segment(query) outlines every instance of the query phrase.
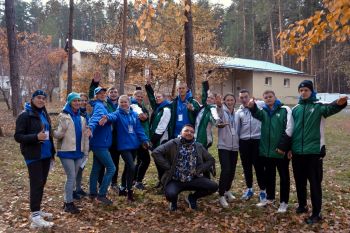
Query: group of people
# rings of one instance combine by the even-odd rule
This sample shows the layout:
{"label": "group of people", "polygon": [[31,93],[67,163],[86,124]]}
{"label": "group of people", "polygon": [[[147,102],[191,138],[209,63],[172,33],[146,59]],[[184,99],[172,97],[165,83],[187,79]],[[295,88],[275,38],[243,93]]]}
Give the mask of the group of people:
{"label": "group of people", "polygon": [[[47,94],[40,89],[33,93],[30,103],[26,103],[24,111],[17,117],[15,139],[20,145],[29,173],[30,193],[31,227],[50,227],[54,224],[46,218],[52,218],[52,214],[41,211],[41,204],[44,188],[52,162],[56,153],[53,138],[57,139],[56,149],[67,177],[64,188],[64,211],[75,214],[80,212],[73,200],[88,195],[93,200],[106,205],[114,203],[108,197],[109,186],[130,202],[135,200],[133,188],[145,189],[143,181],[150,162],[150,150],[156,166],[159,180],[157,187],[161,189],[169,203],[169,209],[176,212],[179,192],[192,191],[185,197],[190,209],[197,209],[197,199],[219,191],[219,204],[226,209],[235,198],[230,190],[234,179],[238,155],[242,163],[247,188],[240,199],[249,200],[254,196],[253,183],[253,167],[259,188],[257,207],[275,204],[276,168],[280,177],[280,195],[278,213],[287,212],[290,189],[289,163],[291,159],[299,205],[295,213],[307,213],[307,180],[310,184],[312,213],[305,221],[310,224],[321,221],[323,157],[326,153],[324,139],[324,119],[342,110],[347,104],[347,96],[328,104],[318,102],[312,81],[306,80],[301,82],[297,88],[300,95],[299,103],[292,109],[282,104],[273,91],[269,89],[263,93],[263,102],[250,97],[249,91],[244,89],[239,92],[240,107],[235,111],[236,99],[234,94],[228,93],[222,97],[210,91],[208,81],[202,83],[202,103],[197,102],[185,83],[181,82],[177,85],[178,96],[170,101],[166,95],[154,91],[148,77],[145,89],[152,112],[151,114],[144,102],[144,92],[139,87],[131,97],[124,95],[119,96],[116,87],[106,89],[100,86],[100,78],[97,74],[91,82],[89,94],[70,93],[59,117],[57,127],[53,127],[45,107]],[[208,150],[213,143],[213,131],[218,127],[218,153],[221,170],[218,185],[215,180],[215,160]],[[89,151],[93,151],[93,160],[89,180],[89,193],[84,191],[81,184],[84,168],[88,159]],[[118,169],[120,156],[124,161],[124,169],[118,186]]]}

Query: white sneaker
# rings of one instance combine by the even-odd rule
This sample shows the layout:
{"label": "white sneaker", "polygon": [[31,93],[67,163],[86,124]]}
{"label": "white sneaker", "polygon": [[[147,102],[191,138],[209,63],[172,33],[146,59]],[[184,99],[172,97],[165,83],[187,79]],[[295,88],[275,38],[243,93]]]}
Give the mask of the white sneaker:
{"label": "white sneaker", "polygon": [[265,207],[267,204],[267,200],[266,199],[262,199],[263,200],[259,200],[261,201],[255,205],[258,207]]}
{"label": "white sneaker", "polygon": [[219,199],[219,201],[220,205],[224,208],[228,208],[229,206],[229,205],[225,197],[226,196],[221,196]]}
{"label": "white sneaker", "polygon": [[233,192],[227,191],[224,193],[224,195],[227,199],[228,202],[231,202],[235,200],[237,198],[231,193]]}
{"label": "white sneaker", "polygon": [[46,218],[51,219],[53,218],[53,214],[51,213],[40,211],[39,210],[39,214],[42,218]]}
{"label": "white sneaker", "polygon": [[287,203],[283,202],[282,203],[281,202],[277,212],[280,213],[285,213],[287,211],[288,205]]}
{"label": "white sneaker", "polygon": [[31,219],[31,224],[30,228],[50,228],[55,224],[52,222],[45,221],[40,215],[38,216],[36,216]]}

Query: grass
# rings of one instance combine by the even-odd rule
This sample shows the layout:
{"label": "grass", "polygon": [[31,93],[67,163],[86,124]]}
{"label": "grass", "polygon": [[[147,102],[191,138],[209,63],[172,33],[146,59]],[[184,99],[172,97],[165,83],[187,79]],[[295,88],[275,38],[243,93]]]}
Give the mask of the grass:
{"label": "grass", "polygon": [[[76,203],[83,208],[80,215],[71,215],[63,212],[63,188],[65,180],[65,175],[59,160],[57,158],[55,170],[50,174],[45,190],[43,205],[44,209],[51,212],[55,215],[55,227],[49,231],[56,232],[347,232],[350,227],[350,171],[350,161],[348,157],[350,132],[349,114],[339,114],[327,120],[326,136],[328,153],[324,163],[323,200],[323,214],[325,218],[323,223],[310,226],[304,224],[303,220],[306,215],[297,216],[293,213],[296,203],[296,195],[294,181],[291,169],[291,180],[290,207],[287,214],[281,215],[276,213],[276,207],[270,207],[259,209],[255,207],[257,196],[248,201],[242,201],[238,199],[230,204],[230,209],[222,209],[218,204],[218,194],[201,199],[199,203],[200,210],[195,212],[189,210],[184,201],[184,193],[179,197],[179,211],[171,214],[167,209],[168,205],[164,197],[151,188],[157,183],[155,166],[152,161],[145,179],[147,190],[143,192],[136,191],[136,203],[128,204],[124,198],[119,197],[110,189],[110,196],[114,203],[113,207],[104,207],[85,199]],[[0,232],[29,232],[28,174],[18,144],[10,137],[0,138]],[[245,188],[245,184],[241,165],[238,160],[235,179],[232,190],[239,198]],[[87,191],[88,178],[91,167],[92,155],[90,155],[88,166],[84,173],[83,183]],[[216,147],[215,145],[209,150],[217,160],[217,174],[220,172]],[[119,173],[123,168],[123,163],[121,162]],[[280,194],[276,193],[277,199]],[[254,187],[258,187],[255,182]]]}

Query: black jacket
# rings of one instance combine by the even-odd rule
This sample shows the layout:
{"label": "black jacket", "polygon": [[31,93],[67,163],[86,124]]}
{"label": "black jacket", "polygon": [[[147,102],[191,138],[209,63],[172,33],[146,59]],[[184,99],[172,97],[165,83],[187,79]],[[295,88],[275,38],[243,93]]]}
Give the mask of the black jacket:
{"label": "black jacket", "polygon": [[[176,138],[171,140],[166,143],[159,146],[154,150],[153,149],[152,155],[157,165],[166,171],[161,179],[161,181],[164,186],[168,184],[174,174],[176,167],[179,152],[180,148],[180,139]],[[196,173],[199,174],[209,171],[215,164],[215,160],[209,153],[201,144],[196,142],[195,144],[196,148],[197,156],[198,156]]]}
{"label": "black jacket", "polygon": [[[41,158],[41,144],[36,135],[42,130],[42,123],[38,112],[37,112],[33,111],[23,111],[18,117],[16,121],[16,129],[14,137],[17,142],[20,143],[21,152],[25,159],[26,160],[35,160]],[[51,151],[53,157],[55,154],[55,150],[53,141],[52,132],[50,132],[50,139],[52,146]],[[44,111],[46,115],[51,129],[51,123],[48,115],[46,111]]]}

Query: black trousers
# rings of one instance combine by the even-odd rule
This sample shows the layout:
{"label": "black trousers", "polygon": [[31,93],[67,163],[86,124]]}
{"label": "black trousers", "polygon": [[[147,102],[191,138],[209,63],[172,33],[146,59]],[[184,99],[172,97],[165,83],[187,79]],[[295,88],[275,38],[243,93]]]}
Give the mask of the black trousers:
{"label": "black trousers", "polygon": [[[119,151],[115,149],[109,148],[109,151],[111,155],[113,162],[116,168],[115,174],[113,175],[111,183],[112,186],[118,184],[118,175],[119,165],[120,153]],[[105,168],[102,168],[100,171],[98,179],[98,183],[101,184],[105,173]]]}
{"label": "black trousers", "polygon": [[261,190],[265,190],[266,188],[265,175],[265,171],[263,159],[259,156],[259,144],[260,140],[258,139],[250,139],[248,140],[240,140],[239,142],[240,152],[240,156],[244,174],[246,184],[247,188],[252,188],[253,186],[253,168],[254,166],[257,182],[260,189]]}
{"label": "black trousers", "polygon": [[31,212],[40,211],[43,194],[49,171],[50,165],[50,158],[46,158],[48,159],[39,160],[31,163],[27,165],[29,174],[30,186],[30,208]]}
{"label": "black trousers", "polygon": [[137,160],[135,170],[135,175],[134,180],[137,182],[142,182],[145,176],[147,170],[150,164],[150,155],[148,149],[144,149],[141,145],[137,150],[136,154],[136,158]]}
{"label": "black trousers", "polygon": [[[159,183],[161,183],[161,179],[163,175],[165,172],[164,168],[163,170],[155,161],[156,170],[157,168],[158,179]],[[169,140],[165,140],[160,144],[163,144],[167,142]]]}
{"label": "black trousers", "polygon": [[207,178],[203,177],[198,177],[196,178],[195,178],[189,182],[183,182],[172,180],[166,185],[165,190],[165,195],[167,200],[174,203],[177,202],[178,196],[179,193],[183,191],[196,191],[193,195],[194,199],[198,199],[216,192],[218,188],[218,187],[217,183]]}
{"label": "black trousers", "polygon": [[276,175],[276,167],[280,177],[280,202],[283,202],[288,203],[289,199],[290,187],[289,163],[289,158],[278,159],[280,158],[265,158],[266,178],[266,187],[267,199],[270,200],[274,200],[275,198]]}
{"label": "black trousers", "polygon": [[322,189],[321,185],[323,177],[323,159],[318,155],[297,155],[293,154],[292,164],[293,168],[293,172],[295,180],[296,186],[297,195],[299,206],[307,206],[307,180],[310,184],[310,189],[312,208],[312,215],[319,215],[321,211],[322,203]]}
{"label": "black trousers", "polygon": [[221,166],[221,171],[219,181],[219,196],[223,196],[225,192],[230,190],[232,183],[234,179],[236,167],[238,156],[238,152],[236,151],[232,151],[221,149],[218,150],[220,164]]}

